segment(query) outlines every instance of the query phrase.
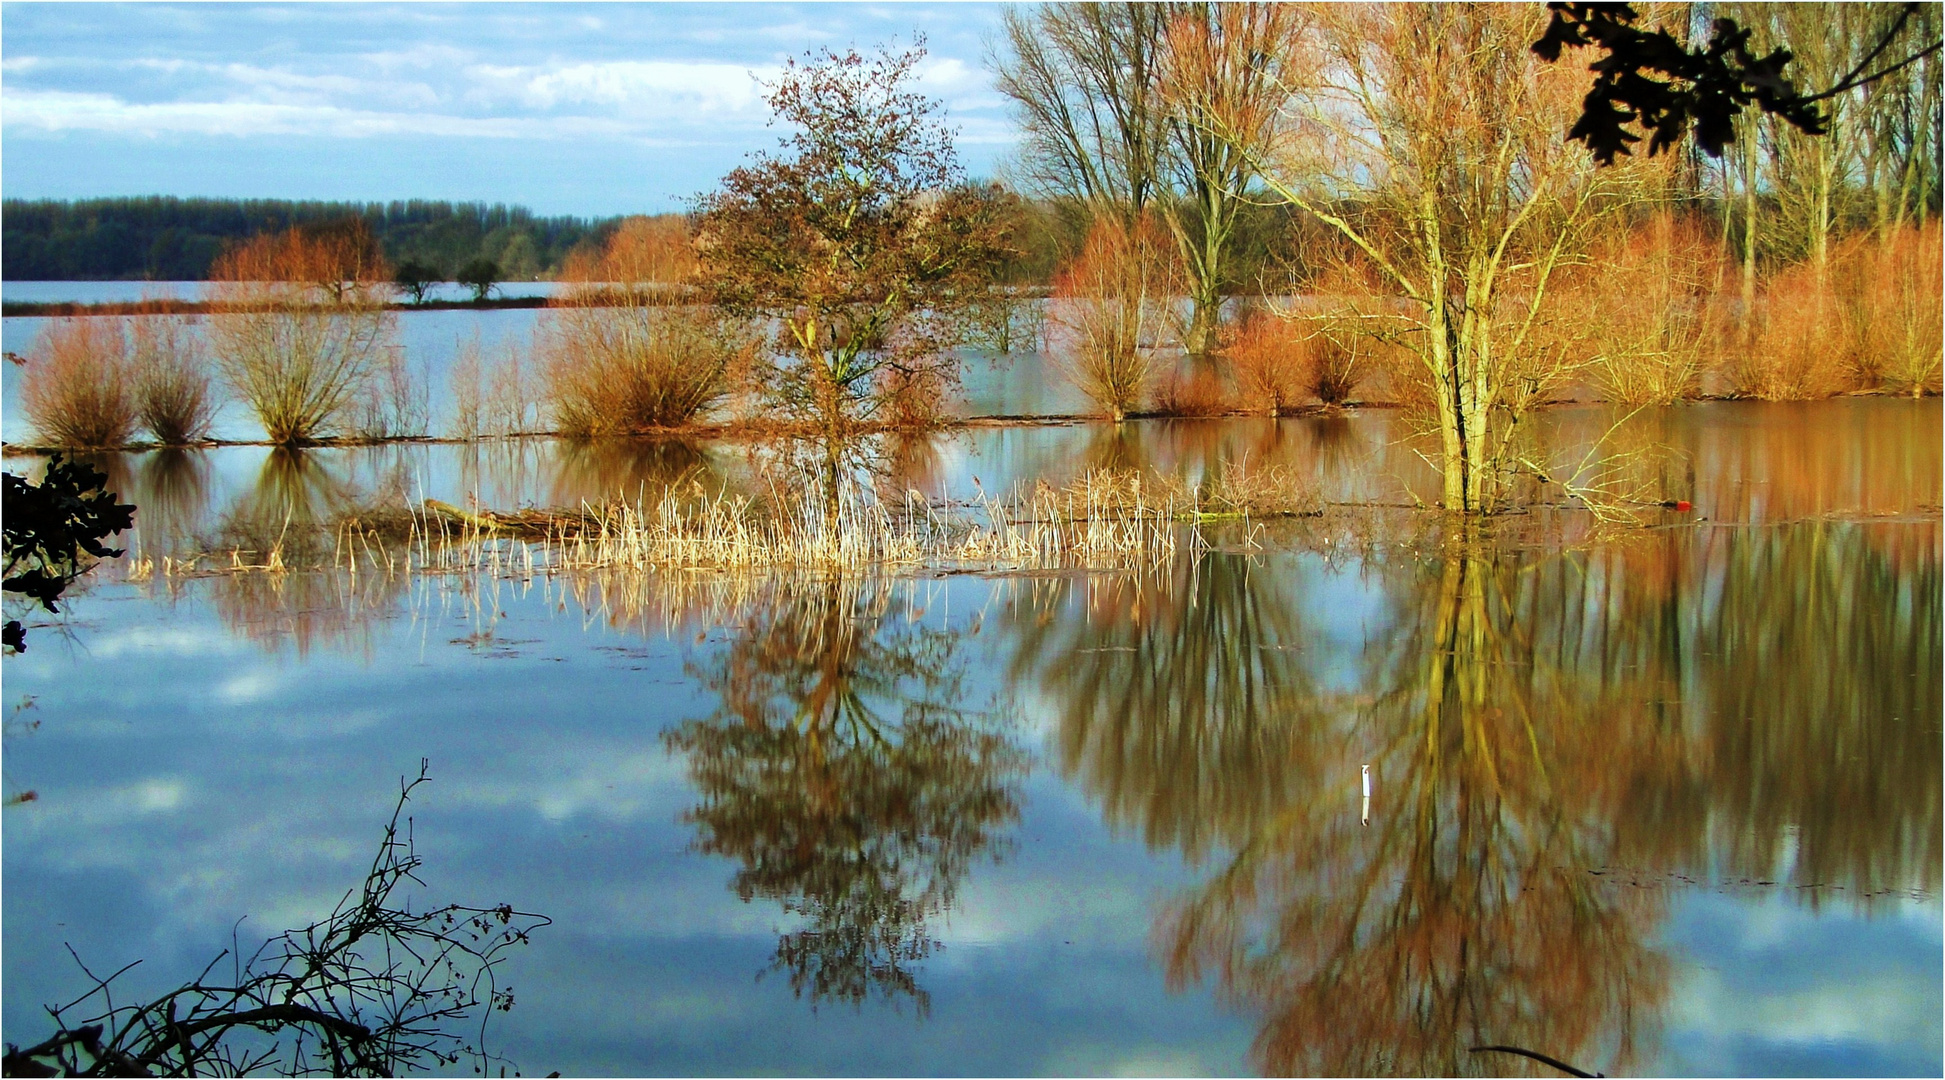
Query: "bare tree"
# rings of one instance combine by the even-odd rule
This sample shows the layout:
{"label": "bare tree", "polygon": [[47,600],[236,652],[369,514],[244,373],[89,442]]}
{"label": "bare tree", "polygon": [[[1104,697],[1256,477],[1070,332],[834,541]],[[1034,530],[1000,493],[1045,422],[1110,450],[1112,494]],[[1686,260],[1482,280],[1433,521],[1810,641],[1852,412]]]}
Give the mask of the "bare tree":
{"label": "bare tree", "polygon": [[[1112,215],[1130,229],[1150,206],[1160,209],[1180,250],[1188,275],[1189,319],[1182,339],[1190,355],[1204,358],[1214,351],[1224,292],[1230,285],[1238,219],[1287,83],[1279,67],[1289,54],[1266,47],[1287,36],[1302,16],[1296,7],[1274,4],[1139,3],[1049,4],[1026,16],[1010,10],[1005,17],[1008,56],[993,58],[999,89],[1013,99],[1025,137],[1022,155],[1023,178],[1040,193],[1078,205],[1092,217]],[[1221,109],[1232,121],[1225,138],[1213,135],[1203,113]],[[1236,147],[1237,139],[1254,139],[1250,147]]]}
{"label": "bare tree", "polygon": [[[1567,145],[1562,134],[1578,102],[1580,74],[1543,64],[1527,49],[1545,20],[1545,10],[1487,5],[1392,5],[1316,8],[1313,22],[1276,43],[1286,73],[1310,72],[1305,83],[1290,85],[1289,142],[1259,164],[1266,190],[1323,223],[1397,302],[1367,319],[1368,327],[1411,352],[1432,402],[1447,510],[1481,513],[1495,509],[1512,433],[1525,409],[1551,392],[1569,371],[1534,331],[1546,315],[1553,275],[1576,258],[1592,217],[1630,182],[1623,171],[1595,171],[1585,150]],[[1249,112],[1212,107],[1197,120],[1211,134],[1246,149],[1256,141]]]}
{"label": "bare tree", "polygon": [[[1191,312],[1183,343],[1191,356],[1206,357],[1216,349],[1224,291],[1233,284],[1231,266],[1238,222],[1259,164],[1271,150],[1288,87],[1302,78],[1285,68],[1304,59],[1300,53],[1275,47],[1298,36],[1307,19],[1302,8],[1278,3],[1190,4],[1174,18],[1168,30],[1159,78],[1170,138],[1166,167],[1173,176],[1171,196],[1163,204],[1165,217],[1179,245],[1187,274]],[[1221,135],[1209,120],[1221,116]]]}
{"label": "bare tree", "polygon": [[1010,7],[1003,15],[1008,56],[991,55],[998,90],[1013,99],[1023,136],[1022,177],[1037,194],[1081,204],[1094,213],[1111,213],[1130,225],[1163,194],[1163,156],[1167,135],[1163,104],[1155,76],[1168,27],[1168,5],[1118,2],[1045,5],[1029,14]]}

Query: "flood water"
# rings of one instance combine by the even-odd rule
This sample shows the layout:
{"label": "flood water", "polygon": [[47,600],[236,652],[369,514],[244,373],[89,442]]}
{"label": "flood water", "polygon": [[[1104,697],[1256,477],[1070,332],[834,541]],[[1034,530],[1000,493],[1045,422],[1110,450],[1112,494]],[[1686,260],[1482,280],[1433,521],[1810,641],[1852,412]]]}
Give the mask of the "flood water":
{"label": "flood water", "polygon": [[[1141,467],[1198,484],[1238,461],[1311,491],[1322,515],[1211,528],[1212,549],[1145,570],[815,579],[672,576],[239,574],[130,581],[125,560],[103,567],[59,617],[30,619],[29,652],[5,661],[4,1023],[8,1042],[35,1042],[51,1030],[39,1007],[86,989],[66,945],[98,971],[139,959],[126,998],[172,988],[223,949],[318,919],[365,873],[401,777],[429,758],[433,781],[412,804],[425,902],[507,903],[554,918],[503,970],[519,1004],[494,1018],[487,1041],[527,1074],[1552,1074],[1478,1045],[1515,1044],[1606,1074],[1939,1074],[1945,1002],[1941,897],[1941,409],[1938,400],[1849,399],[1801,405],[1714,402],[1641,413],[1624,430],[1691,510],[1598,536],[1569,508],[1511,515],[1468,530],[1418,508],[1437,488],[1389,409],[1301,419],[976,428],[888,448],[897,483],[939,499],[1071,478],[1090,466]],[[545,441],[276,452],[256,446],[100,460],[140,509],[133,556],[222,549],[387,500],[557,506],[679,482],[737,489],[754,468],[742,446]],[[1544,411],[1541,444],[1570,459],[1614,423],[1604,408]]]}

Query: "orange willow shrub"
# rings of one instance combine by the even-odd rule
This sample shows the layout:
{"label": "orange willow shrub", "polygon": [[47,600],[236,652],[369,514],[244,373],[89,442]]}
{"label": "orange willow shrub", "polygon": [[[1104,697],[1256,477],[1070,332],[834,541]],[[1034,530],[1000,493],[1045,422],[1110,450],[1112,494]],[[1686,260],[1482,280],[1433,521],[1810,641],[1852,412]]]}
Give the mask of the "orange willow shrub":
{"label": "orange willow shrub", "polygon": [[218,402],[212,390],[205,345],[187,317],[152,312],[128,320],[129,361],[138,413],[143,425],[164,445],[177,446],[194,442],[206,436]]}
{"label": "orange willow shrub", "polygon": [[599,255],[570,258],[562,277],[573,283],[550,311],[542,333],[543,377],[556,425],[562,433],[586,437],[684,425],[727,394],[738,372],[751,366],[757,342],[745,326],[686,296],[697,262],[686,224],[679,218],[632,218],[611,237]]}
{"label": "orange willow shrub", "polygon": [[1267,313],[1253,312],[1231,330],[1222,350],[1245,406],[1263,409],[1273,418],[1301,403],[1308,393],[1308,372],[1315,363],[1315,341],[1300,324]]}
{"label": "orange willow shrub", "polygon": [[1720,245],[1700,225],[1661,211],[1644,222],[1624,224],[1593,247],[1588,262],[1565,280],[1556,325],[1566,327],[1572,360],[1585,362],[1592,382],[1605,399],[1630,404],[1666,404],[1699,394],[1703,376],[1723,348],[1723,324],[1716,298],[1726,269]]}
{"label": "orange willow shrub", "polygon": [[1321,298],[1322,310],[1311,315],[1252,313],[1233,332],[1223,351],[1237,386],[1247,404],[1275,416],[1311,399],[1333,407],[1347,402],[1394,348],[1373,333],[1364,315],[1377,301],[1338,295]]}
{"label": "orange willow shrub", "polygon": [[1921,228],[1904,228],[1857,236],[1836,247],[1823,274],[1811,262],[1789,267],[1770,278],[1748,345],[1734,360],[1733,374],[1737,392],[1774,401],[1819,398],[1858,389],[1880,389],[1915,395],[1939,390],[1941,358],[1941,321],[1945,321],[1939,224],[1935,221]]}
{"label": "orange willow shrub", "polygon": [[124,445],[135,431],[138,404],[131,383],[127,344],[119,319],[93,317],[56,319],[44,326],[27,355],[22,380],[22,401],[29,420],[42,438],[58,446],[93,448]]}
{"label": "orange willow shrub", "polygon": [[212,294],[223,310],[209,319],[209,337],[220,370],[236,395],[253,410],[271,441],[285,445],[309,441],[346,420],[346,413],[384,365],[395,321],[385,307],[391,274],[361,222],[325,230],[292,229],[280,234],[262,234],[222,254],[211,268]]}
{"label": "orange willow shrub", "polygon": [[1941,280],[1941,224],[1935,218],[1921,228],[1900,228],[1854,239],[1838,250],[1833,278],[1846,297],[1852,323],[1853,366],[1860,384],[1914,396],[1939,392],[1945,316],[1945,280]]}
{"label": "orange willow shrub", "polygon": [[1746,344],[1731,360],[1732,386],[1738,395],[1768,400],[1806,400],[1830,397],[1856,386],[1850,312],[1827,273],[1820,273],[1813,264],[1801,264],[1784,269],[1770,278],[1748,328]]}
{"label": "orange willow shrub", "polygon": [[1117,422],[1142,403],[1158,371],[1158,354],[1178,347],[1171,304],[1184,293],[1185,279],[1174,242],[1158,219],[1149,215],[1131,227],[1105,216],[1095,222],[1079,255],[1056,275],[1048,319],[1049,347],[1070,378]]}

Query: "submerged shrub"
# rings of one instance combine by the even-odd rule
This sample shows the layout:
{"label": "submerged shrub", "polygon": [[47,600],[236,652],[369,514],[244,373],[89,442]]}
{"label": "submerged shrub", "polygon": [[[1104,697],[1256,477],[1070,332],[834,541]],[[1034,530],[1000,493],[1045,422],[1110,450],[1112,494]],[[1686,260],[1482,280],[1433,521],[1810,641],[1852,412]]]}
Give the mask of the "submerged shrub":
{"label": "submerged shrub", "polygon": [[1631,226],[1596,248],[1589,265],[1564,286],[1562,306],[1577,338],[1573,351],[1585,357],[1593,383],[1607,400],[1629,404],[1666,404],[1699,394],[1703,376],[1722,346],[1721,324],[1714,301],[1724,270],[1721,248],[1700,226],[1664,212],[1637,226]]}
{"label": "submerged shrub", "polygon": [[626,221],[608,241],[600,256],[571,259],[563,275],[575,283],[550,312],[544,333],[546,395],[560,433],[577,436],[608,435],[679,426],[689,422],[728,393],[737,369],[750,363],[756,340],[743,323],[686,300],[687,283],[695,268],[693,245],[681,220],[637,218]]}
{"label": "submerged shrub", "polygon": [[141,422],[162,445],[181,446],[206,437],[218,404],[211,382],[204,342],[188,317],[158,314],[135,317],[129,327],[133,381]]}
{"label": "submerged shrub", "polygon": [[1736,394],[1767,400],[1807,400],[1828,397],[1851,389],[1855,383],[1850,313],[1826,274],[1807,264],[1789,268],[1770,278],[1746,344],[1733,358],[1730,373]]}
{"label": "submerged shrub", "polygon": [[237,397],[250,407],[273,443],[301,444],[344,425],[356,396],[372,391],[374,376],[382,370],[395,321],[383,305],[390,274],[372,250],[369,236],[358,225],[345,235],[308,233],[298,229],[259,236],[221,256],[212,268],[213,294],[225,310],[209,319],[209,334],[219,369]]}
{"label": "submerged shrub", "polygon": [[1231,331],[1221,351],[1247,407],[1262,409],[1274,418],[1300,404],[1306,393],[1306,374],[1313,362],[1314,339],[1301,327],[1267,312],[1253,312]]}
{"label": "submerged shrub", "polygon": [[131,382],[127,340],[120,319],[94,317],[56,319],[45,325],[26,357],[21,390],[24,409],[40,437],[57,446],[91,448],[120,446],[128,442],[135,429],[139,405]]}
{"label": "submerged shrub", "polygon": [[1149,216],[1131,227],[1105,217],[1095,223],[1079,255],[1056,275],[1048,327],[1049,346],[1072,381],[1117,422],[1141,405],[1158,371],[1158,352],[1176,346],[1170,304],[1184,292],[1184,278],[1174,244],[1159,221]]}
{"label": "submerged shrub", "polygon": [[711,310],[696,306],[673,307],[630,305],[619,307],[565,309],[557,314],[550,332],[544,375],[547,397],[560,433],[578,436],[618,434],[679,426],[688,422],[727,393],[736,367],[747,362],[755,344],[753,336]]}
{"label": "submerged shrub", "polygon": [[1838,252],[1833,275],[1847,293],[1853,327],[1853,362],[1859,384],[1915,396],[1940,391],[1941,362],[1945,354],[1945,282],[1942,278],[1941,224],[1936,218],[1920,228],[1888,229],[1878,235],[1857,238]]}

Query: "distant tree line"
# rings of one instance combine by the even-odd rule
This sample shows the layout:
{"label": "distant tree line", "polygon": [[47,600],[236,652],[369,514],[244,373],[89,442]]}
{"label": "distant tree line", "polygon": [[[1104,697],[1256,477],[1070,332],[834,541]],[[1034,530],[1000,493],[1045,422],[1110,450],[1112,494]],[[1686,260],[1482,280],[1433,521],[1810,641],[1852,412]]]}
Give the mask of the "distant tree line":
{"label": "distant tree line", "polygon": [[[222,251],[257,235],[354,219],[363,220],[391,266],[415,264],[437,270],[439,280],[454,280],[470,262],[491,261],[505,281],[556,277],[571,251],[597,257],[625,218],[540,217],[519,206],[420,200],[372,203],[184,198],[151,196],[72,201],[7,199],[0,208],[0,275],[6,280],[206,280]],[[1016,249],[996,274],[1007,285],[1045,285],[1052,281],[1055,267],[1075,255],[1084,241],[1090,219],[1075,206],[1038,198],[1009,199],[1005,212],[1018,221]],[[1236,233],[1236,264],[1228,285],[1234,291],[1253,292],[1262,272],[1288,256],[1294,216],[1283,208],[1246,206]]]}
{"label": "distant tree line", "polygon": [[491,260],[509,281],[549,276],[578,244],[601,245],[621,218],[541,217],[519,206],[422,200],[382,203],[184,198],[154,196],[73,201],[7,199],[0,206],[0,274],[7,280],[205,280],[224,249],[259,234],[353,218],[363,221],[392,264],[414,262],[432,266],[448,276],[475,259]]}

